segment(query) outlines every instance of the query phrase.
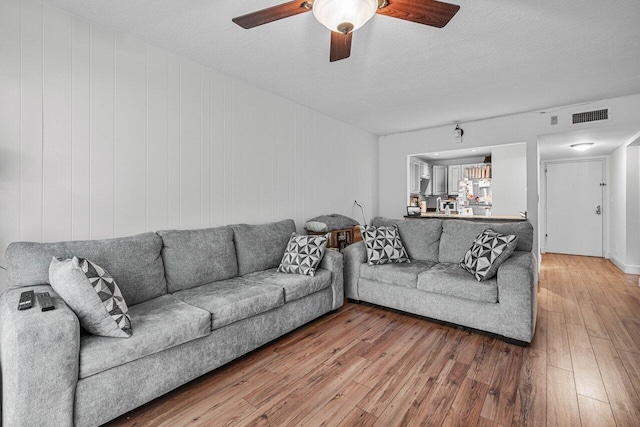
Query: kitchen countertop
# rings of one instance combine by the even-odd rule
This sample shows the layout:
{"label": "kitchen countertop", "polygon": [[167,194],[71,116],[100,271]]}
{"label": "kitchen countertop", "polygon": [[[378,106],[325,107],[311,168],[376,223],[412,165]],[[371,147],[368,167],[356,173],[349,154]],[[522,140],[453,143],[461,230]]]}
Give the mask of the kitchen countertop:
{"label": "kitchen countertop", "polygon": [[453,214],[448,215],[444,214],[437,214],[434,212],[426,212],[428,213],[423,213],[419,216],[405,216],[405,218],[411,218],[415,219],[428,218],[455,219],[469,220],[486,221],[526,221],[526,218],[524,218],[519,215],[493,215],[489,216],[481,215],[475,215],[471,216],[467,215]]}

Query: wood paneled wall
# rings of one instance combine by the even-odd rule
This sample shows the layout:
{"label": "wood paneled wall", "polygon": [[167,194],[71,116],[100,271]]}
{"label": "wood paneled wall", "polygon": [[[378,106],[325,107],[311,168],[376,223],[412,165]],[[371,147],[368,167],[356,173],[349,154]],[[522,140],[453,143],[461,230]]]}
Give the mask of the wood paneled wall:
{"label": "wood paneled wall", "polygon": [[[335,212],[361,218],[360,211],[353,208],[354,198],[365,206],[368,220],[378,211],[378,138],[341,122],[131,37],[114,34],[59,10],[30,0],[1,0],[0,9],[0,252],[13,240],[49,241],[106,238],[168,228],[196,228],[243,222],[258,223],[292,217],[301,228],[305,220],[320,214]],[[0,266],[6,267],[3,255]]]}

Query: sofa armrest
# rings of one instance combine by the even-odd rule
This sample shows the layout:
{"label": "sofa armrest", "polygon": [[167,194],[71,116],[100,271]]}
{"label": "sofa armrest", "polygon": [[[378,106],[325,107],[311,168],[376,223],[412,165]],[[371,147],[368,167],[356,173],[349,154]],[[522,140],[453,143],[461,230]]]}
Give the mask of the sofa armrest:
{"label": "sofa armrest", "polygon": [[[2,371],[2,411],[3,425],[8,426],[73,426],[74,399],[79,367],[80,325],[76,315],[48,285],[43,285],[6,291],[0,298],[0,363]],[[54,302],[55,310],[42,312],[36,300],[32,309],[17,311],[20,294],[27,289],[36,292],[49,292]]]}
{"label": "sofa armrest", "polygon": [[345,294],[347,298],[359,300],[358,283],[361,263],[362,264],[367,262],[367,254],[364,242],[360,241],[346,247],[343,251],[345,268],[344,269]]}
{"label": "sofa armrest", "polygon": [[522,341],[531,342],[535,329],[537,310],[537,289],[538,285],[535,279],[536,259],[533,253],[524,251],[515,251],[512,256],[500,266],[497,273],[498,295],[499,303],[505,305],[503,322],[511,328],[523,329],[517,333],[522,337]]}
{"label": "sofa armrest", "polygon": [[340,252],[333,250],[325,250],[325,253],[319,267],[331,271],[331,285],[333,292],[333,302],[332,309],[335,310],[339,308],[343,305],[344,301],[343,257],[343,256]]}

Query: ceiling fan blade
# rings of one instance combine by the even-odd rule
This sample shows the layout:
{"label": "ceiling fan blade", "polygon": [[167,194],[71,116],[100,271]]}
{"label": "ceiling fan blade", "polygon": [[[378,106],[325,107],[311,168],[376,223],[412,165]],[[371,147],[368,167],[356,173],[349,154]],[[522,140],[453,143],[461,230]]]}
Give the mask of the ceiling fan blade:
{"label": "ceiling fan blade", "polygon": [[377,10],[377,13],[383,15],[440,28],[444,27],[450,21],[460,8],[460,6],[433,0],[388,0],[388,5],[382,8]]}
{"label": "ceiling fan blade", "polygon": [[350,55],[352,36],[352,32],[345,34],[340,33],[332,31],[331,34],[330,62],[333,62],[344,59],[349,57]]}
{"label": "ceiling fan blade", "polygon": [[233,22],[246,29],[249,29],[261,25],[285,18],[310,11],[309,3],[303,0],[295,0],[289,2],[244,15],[232,19]]}

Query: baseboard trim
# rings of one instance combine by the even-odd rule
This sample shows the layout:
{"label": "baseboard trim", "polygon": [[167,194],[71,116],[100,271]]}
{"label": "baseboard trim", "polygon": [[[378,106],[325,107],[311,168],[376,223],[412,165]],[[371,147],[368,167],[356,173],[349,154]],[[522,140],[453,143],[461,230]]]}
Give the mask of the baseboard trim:
{"label": "baseboard trim", "polygon": [[640,266],[634,265],[628,265],[624,263],[613,255],[610,254],[610,255],[609,259],[622,271],[627,274],[640,274]]}

